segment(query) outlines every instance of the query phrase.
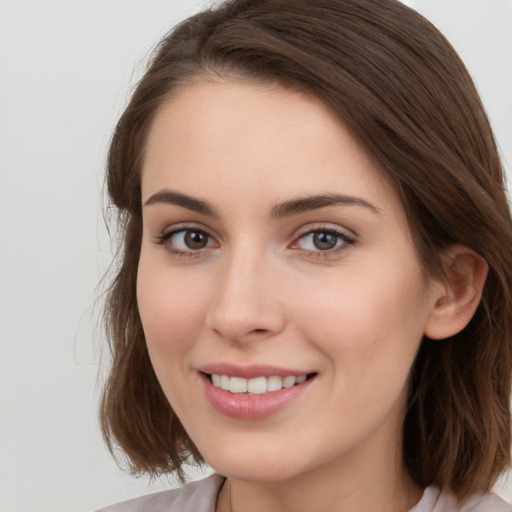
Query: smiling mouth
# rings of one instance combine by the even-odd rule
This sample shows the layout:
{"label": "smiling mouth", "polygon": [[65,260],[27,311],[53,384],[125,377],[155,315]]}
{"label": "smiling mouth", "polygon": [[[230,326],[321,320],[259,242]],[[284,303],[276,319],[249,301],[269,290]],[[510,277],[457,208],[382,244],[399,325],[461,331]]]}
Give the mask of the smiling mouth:
{"label": "smiling mouth", "polygon": [[259,395],[278,391],[300,385],[313,378],[318,374],[313,373],[296,376],[291,375],[283,377],[275,375],[269,376],[261,376],[249,379],[217,374],[204,374],[215,387],[234,394]]}

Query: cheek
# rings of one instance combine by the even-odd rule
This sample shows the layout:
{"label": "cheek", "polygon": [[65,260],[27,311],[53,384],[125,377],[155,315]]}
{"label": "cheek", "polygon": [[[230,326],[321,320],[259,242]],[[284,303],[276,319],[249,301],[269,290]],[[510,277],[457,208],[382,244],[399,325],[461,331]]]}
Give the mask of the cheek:
{"label": "cheek", "polygon": [[202,315],[201,287],[190,285],[190,279],[185,279],[177,273],[174,273],[160,265],[154,264],[142,254],[137,276],[137,300],[143,328],[150,355],[155,354],[162,356],[166,354],[176,354],[187,349],[194,331],[201,328],[200,319]]}
{"label": "cheek", "polygon": [[201,281],[195,279],[192,287],[190,277],[184,278],[182,273],[173,272],[169,267],[145,258],[142,252],[137,277],[137,301],[149,355],[155,373],[169,402],[179,415],[188,410],[195,399],[185,381],[191,372],[189,359],[195,342],[200,336],[202,321],[204,300],[202,300],[201,286],[197,286]]}
{"label": "cheek", "polygon": [[410,265],[410,272],[398,267],[387,266],[385,272],[378,266],[374,270],[362,272],[350,271],[341,279],[332,281],[318,293],[306,299],[298,306],[304,313],[303,320],[309,324],[303,328],[308,329],[309,335],[319,349],[328,355],[333,365],[344,367],[340,374],[345,375],[350,371],[355,376],[363,374],[392,374],[398,371],[402,374],[408,373],[422,337],[427,311],[424,295],[424,284],[419,268]]}

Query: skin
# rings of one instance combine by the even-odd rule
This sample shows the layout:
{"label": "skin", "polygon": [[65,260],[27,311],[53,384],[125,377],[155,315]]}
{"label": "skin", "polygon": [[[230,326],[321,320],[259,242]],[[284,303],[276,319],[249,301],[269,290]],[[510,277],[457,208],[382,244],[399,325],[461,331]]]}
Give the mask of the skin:
{"label": "skin", "polygon": [[[404,470],[401,453],[401,434],[411,366],[429,322],[446,289],[437,281],[423,277],[403,209],[393,189],[376,164],[335,115],[316,98],[276,85],[219,80],[186,85],[159,109],[149,133],[142,173],[143,237],[138,275],[138,302],[149,353],[158,378],[171,405],[206,461],[229,479],[220,496],[217,509],[241,511],[408,511],[422,495]],[[318,374],[294,403],[264,420],[246,421],[220,415],[207,400],[196,368],[215,362],[278,365]],[[299,198],[340,194],[361,200],[321,207],[276,218],[271,214],[276,205]],[[157,199],[155,194],[170,190],[207,202],[215,210],[216,216]],[[186,228],[205,233],[206,246],[200,250],[187,247],[181,234],[159,241],[163,234]],[[321,251],[313,242],[312,230],[339,231],[354,243],[335,237],[335,248]]]}

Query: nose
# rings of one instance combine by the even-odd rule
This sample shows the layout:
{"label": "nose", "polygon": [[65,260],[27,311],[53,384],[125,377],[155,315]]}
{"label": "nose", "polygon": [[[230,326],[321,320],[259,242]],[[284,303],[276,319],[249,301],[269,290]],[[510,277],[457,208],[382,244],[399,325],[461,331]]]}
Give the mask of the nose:
{"label": "nose", "polygon": [[240,343],[252,340],[269,338],[281,332],[285,326],[285,317],[280,298],[279,278],[272,266],[265,258],[245,250],[240,250],[232,253],[223,263],[216,281],[217,285],[211,303],[207,317],[207,326],[223,338]]}

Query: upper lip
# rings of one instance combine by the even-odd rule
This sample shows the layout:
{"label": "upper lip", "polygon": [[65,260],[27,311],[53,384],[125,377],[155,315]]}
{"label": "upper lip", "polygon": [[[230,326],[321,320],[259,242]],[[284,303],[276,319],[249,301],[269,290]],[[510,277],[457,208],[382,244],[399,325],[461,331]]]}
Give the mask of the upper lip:
{"label": "upper lip", "polygon": [[249,379],[264,376],[278,376],[282,377],[307,375],[316,372],[309,370],[305,371],[294,369],[269,365],[262,365],[258,364],[248,365],[241,365],[225,362],[221,362],[217,363],[207,364],[197,368],[197,370],[203,373],[208,374],[226,375],[232,377],[239,377]]}

